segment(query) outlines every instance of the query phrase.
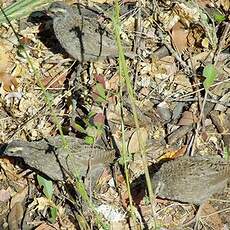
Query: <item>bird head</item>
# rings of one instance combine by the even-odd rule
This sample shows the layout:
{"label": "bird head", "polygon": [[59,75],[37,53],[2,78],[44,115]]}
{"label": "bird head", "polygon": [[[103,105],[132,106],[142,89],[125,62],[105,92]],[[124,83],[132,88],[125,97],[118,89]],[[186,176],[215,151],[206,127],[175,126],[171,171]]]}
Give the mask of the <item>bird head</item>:
{"label": "bird head", "polygon": [[72,10],[71,7],[63,2],[59,1],[55,2],[54,2],[49,6],[48,11],[48,15],[52,17],[64,17],[68,15],[71,11]]}

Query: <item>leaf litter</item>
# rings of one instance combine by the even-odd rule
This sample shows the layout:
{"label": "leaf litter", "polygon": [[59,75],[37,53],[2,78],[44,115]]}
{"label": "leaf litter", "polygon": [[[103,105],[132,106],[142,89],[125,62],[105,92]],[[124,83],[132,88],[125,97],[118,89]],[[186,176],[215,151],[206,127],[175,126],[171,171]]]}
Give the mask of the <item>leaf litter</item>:
{"label": "leaf litter", "polygon": [[[229,20],[227,13],[230,7],[228,1],[220,0],[215,2],[208,1],[189,2],[171,2],[167,1],[155,2],[154,11],[150,1],[123,1],[123,6],[126,12],[122,17],[122,39],[129,44],[133,44],[138,53],[133,59],[127,58],[127,63],[133,82],[141,135],[145,144],[149,166],[163,159],[170,159],[188,153],[194,144],[197,152],[204,154],[223,155],[226,148],[229,152],[229,97],[225,98],[229,88]],[[131,106],[123,80],[119,72],[117,59],[111,57],[106,59],[80,65],[69,57],[58,44],[52,31],[52,19],[44,23],[45,11],[42,16],[28,26],[22,19],[10,21],[22,37],[21,41],[29,55],[31,63],[50,95],[54,112],[58,115],[64,134],[86,138],[91,141],[106,142],[106,147],[112,147],[112,138],[121,152],[123,138],[126,144],[126,149],[129,153],[126,162],[129,166],[131,182],[143,174],[143,162],[139,152],[138,136],[135,127]],[[0,123],[0,139],[2,144],[7,143],[14,139],[21,139],[31,141],[58,135],[59,132],[48,108],[28,59],[21,49],[11,27],[5,22],[0,28],[2,36],[0,43],[1,118]],[[18,196],[22,192],[18,187],[19,182],[32,188],[31,192],[8,209],[8,213],[1,211],[5,218],[1,226],[8,226],[13,229],[15,225],[38,229],[73,229],[90,224],[96,226],[97,221],[91,210],[74,194],[74,200],[70,192],[77,192],[73,190],[67,190],[61,182],[54,183],[53,199],[51,204],[37,184],[37,180],[32,169],[20,179],[15,172],[21,173],[25,166],[21,161],[10,161],[6,164],[2,158],[1,167],[2,182],[7,183]],[[112,176],[111,172],[103,175],[94,195],[100,204],[103,221],[117,229],[127,229],[134,224],[129,216],[129,204],[125,176],[116,164],[112,167],[116,169]],[[191,205],[185,205],[170,201],[165,204],[159,202],[156,206],[158,225],[167,229],[174,229],[187,221],[194,213]],[[150,229],[152,225],[149,202],[147,198],[146,187],[133,187],[133,199],[141,217],[137,219],[141,229],[146,225]],[[208,224],[200,223],[201,229],[205,229],[208,225],[220,229],[230,225],[225,210],[208,218]],[[106,14],[112,7],[112,1],[95,0],[80,2],[90,7],[95,6],[99,9],[105,9]],[[50,223],[52,204],[58,204],[56,223]],[[197,141],[193,143],[193,135],[198,122],[201,124]],[[201,105],[204,100],[204,90],[208,93],[203,111]],[[69,178],[65,184],[73,187],[75,182]],[[225,207],[220,202],[214,206],[221,210]],[[102,23],[109,23],[108,27],[112,30],[112,24],[108,18]],[[223,199],[229,199],[229,193],[223,191]],[[216,13],[212,17],[211,10],[217,8],[220,16]],[[123,137],[121,122],[124,122],[125,132]],[[81,210],[71,211],[73,207],[79,207],[83,206]],[[125,162],[118,157],[121,169]],[[86,218],[75,218],[83,212]],[[14,221],[12,217],[16,211],[18,217]],[[30,12],[26,12],[23,18],[28,18]],[[212,203],[208,210],[214,213]],[[198,121],[202,111],[203,120]],[[49,42],[56,45],[49,47]],[[77,1],[66,1],[72,4]],[[3,6],[10,4],[5,1]],[[110,213],[116,216],[111,218]],[[102,14],[102,19],[107,17]],[[1,191],[4,191],[1,183]],[[26,198],[27,202],[22,201]]]}

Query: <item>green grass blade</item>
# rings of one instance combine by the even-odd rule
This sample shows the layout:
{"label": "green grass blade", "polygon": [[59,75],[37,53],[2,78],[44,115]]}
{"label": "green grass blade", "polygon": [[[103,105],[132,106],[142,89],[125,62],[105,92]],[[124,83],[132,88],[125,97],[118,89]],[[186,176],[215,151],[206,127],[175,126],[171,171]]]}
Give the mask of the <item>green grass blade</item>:
{"label": "green grass blade", "polygon": [[[20,0],[10,5],[3,10],[10,21],[14,19],[19,19],[28,16],[34,11],[45,6],[46,5],[51,2],[53,2],[53,0]],[[7,21],[2,12],[0,12],[0,24],[7,22]]]}

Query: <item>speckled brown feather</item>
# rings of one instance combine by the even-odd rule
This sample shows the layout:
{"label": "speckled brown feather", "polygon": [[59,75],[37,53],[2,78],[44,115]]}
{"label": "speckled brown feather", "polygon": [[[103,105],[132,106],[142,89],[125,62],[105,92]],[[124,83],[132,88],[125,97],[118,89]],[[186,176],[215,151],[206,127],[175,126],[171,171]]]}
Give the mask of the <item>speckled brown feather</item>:
{"label": "speckled brown feather", "polygon": [[178,201],[192,203],[200,205],[215,193],[220,192],[224,189],[230,176],[230,162],[220,158],[209,156],[202,156],[198,155],[193,157],[185,156],[170,161],[163,164],[157,173],[153,174],[152,181],[156,189],[156,194],[160,197]]}
{"label": "speckled brown feather", "polygon": [[99,58],[104,58],[117,55],[117,50],[115,42],[112,37],[108,37],[106,31],[102,31],[94,13],[89,17],[85,16],[83,9],[81,14],[76,6],[70,6],[62,2],[55,2],[50,5],[49,10],[53,16],[53,26],[55,34],[60,43],[65,50],[74,58],[82,62],[92,60],[96,60]]}
{"label": "speckled brown feather", "polygon": [[7,148],[5,150],[4,155],[14,157],[18,157],[22,158],[27,165],[46,175],[54,180],[65,180],[64,174],[67,175],[76,176],[77,175],[86,177],[90,167],[91,173],[89,173],[93,176],[96,181],[100,175],[99,174],[103,172],[104,168],[115,159],[115,150],[107,150],[97,145],[93,146],[85,144],[84,140],[74,137],[64,136],[68,143],[68,148],[63,148],[60,135],[59,136],[51,137],[38,141],[28,142],[21,140],[15,140],[8,144]]}

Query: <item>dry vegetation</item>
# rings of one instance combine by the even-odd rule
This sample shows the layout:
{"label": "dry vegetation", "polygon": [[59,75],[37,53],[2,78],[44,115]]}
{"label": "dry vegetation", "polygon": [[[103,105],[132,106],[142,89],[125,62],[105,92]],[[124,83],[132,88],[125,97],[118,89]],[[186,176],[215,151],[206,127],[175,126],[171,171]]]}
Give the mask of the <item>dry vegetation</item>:
{"label": "dry vegetation", "polygon": [[[27,15],[19,14],[18,20],[11,20],[11,25],[7,22],[0,22],[0,115],[0,138],[3,153],[4,145],[15,139],[32,141],[62,134],[84,138],[87,143],[104,142],[108,148],[114,148],[116,142],[117,156],[116,161],[112,164],[113,174],[108,168],[104,171],[94,192],[95,200],[87,202],[87,196],[82,200],[81,184],[76,184],[72,178],[65,182],[54,182],[48,185],[46,181],[37,181],[36,174],[17,159],[4,157],[0,158],[0,229],[86,229],[90,228],[101,229],[176,229],[194,217],[195,210],[193,205],[170,201],[155,200],[150,190],[151,203],[145,186],[134,186],[132,182],[145,172],[148,166],[163,159],[170,159],[187,154],[221,155],[227,159],[230,149],[230,94],[229,90],[230,60],[229,46],[230,40],[230,4],[228,0],[169,1],[127,0],[121,3],[120,32],[122,43],[132,47],[132,52],[128,54],[124,63],[122,50],[118,46],[119,57],[109,57],[104,60],[80,63],[70,57],[58,44],[52,29],[52,21],[43,10],[48,8],[43,0],[36,7],[26,11]],[[230,225],[230,190],[225,190],[203,208],[202,219],[199,224],[199,229],[229,229]],[[112,18],[114,5],[112,0],[91,0],[79,2],[95,9],[102,9],[106,13],[97,18],[113,33],[116,19],[109,19],[108,14]],[[48,197],[40,185],[53,186],[52,198]],[[13,3],[9,1],[3,1],[3,9]],[[189,225],[181,229],[192,229],[193,225]],[[71,5],[77,1],[65,1]],[[105,9],[100,4],[106,3]],[[40,13],[32,14],[37,9]],[[117,45],[120,38],[116,38]]]}

